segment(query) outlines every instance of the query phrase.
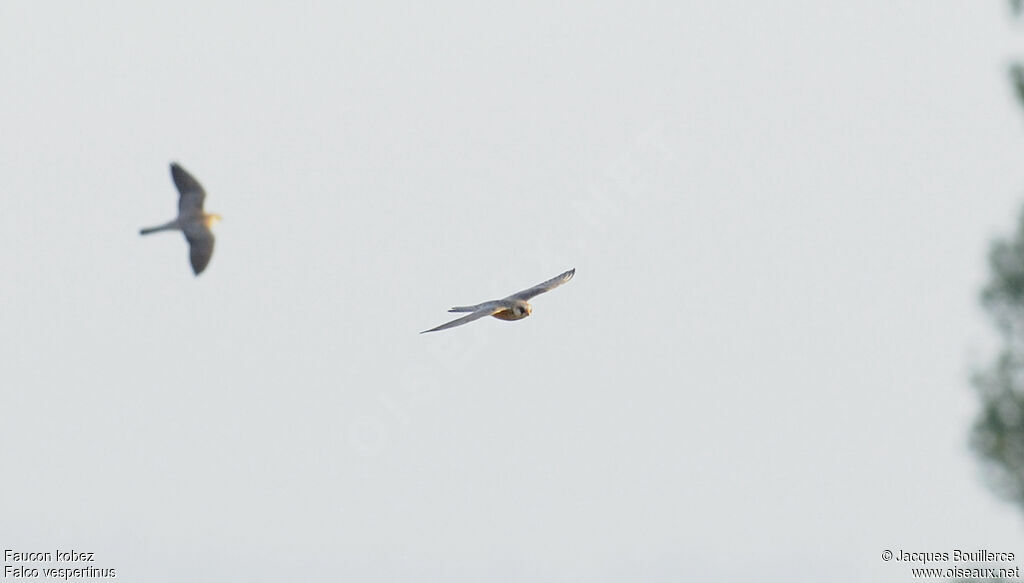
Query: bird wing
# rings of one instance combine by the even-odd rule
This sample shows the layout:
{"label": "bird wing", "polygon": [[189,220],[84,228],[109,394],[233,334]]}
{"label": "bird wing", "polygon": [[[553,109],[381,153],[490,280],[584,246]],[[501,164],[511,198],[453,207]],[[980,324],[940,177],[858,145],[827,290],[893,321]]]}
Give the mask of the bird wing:
{"label": "bird wing", "polygon": [[195,178],[179,165],[175,162],[170,165],[172,177],[176,187],[180,194],[179,203],[179,216],[186,215],[202,214],[203,206],[205,198],[205,192],[203,188]]}
{"label": "bird wing", "polygon": [[549,280],[530,288],[507,297],[505,300],[521,300],[526,301],[540,294],[551,290],[569,281],[574,276],[575,270],[574,268]]}
{"label": "bird wing", "polygon": [[195,275],[199,275],[207,266],[210,261],[214,248],[215,238],[211,230],[202,221],[194,221],[187,224],[183,230],[190,247],[190,261]]}
{"label": "bird wing", "polygon": [[426,331],[420,333],[424,333],[443,330],[459,326],[486,316],[490,316],[508,307],[499,302],[487,302],[480,305],[479,309],[465,316],[451,321]]}

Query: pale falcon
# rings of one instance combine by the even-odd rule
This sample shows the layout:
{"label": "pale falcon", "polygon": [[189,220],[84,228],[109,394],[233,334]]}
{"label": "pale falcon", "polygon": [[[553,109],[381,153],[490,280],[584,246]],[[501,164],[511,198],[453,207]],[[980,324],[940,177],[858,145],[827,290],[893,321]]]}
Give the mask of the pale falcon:
{"label": "pale falcon", "polygon": [[533,307],[526,301],[540,294],[551,290],[569,281],[574,275],[576,269],[571,269],[556,277],[530,288],[499,300],[494,300],[471,306],[453,307],[448,312],[471,312],[470,314],[420,333],[438,331],[462,325],[486,316],[491,316],[504,320],[517,320],[530,316]]}

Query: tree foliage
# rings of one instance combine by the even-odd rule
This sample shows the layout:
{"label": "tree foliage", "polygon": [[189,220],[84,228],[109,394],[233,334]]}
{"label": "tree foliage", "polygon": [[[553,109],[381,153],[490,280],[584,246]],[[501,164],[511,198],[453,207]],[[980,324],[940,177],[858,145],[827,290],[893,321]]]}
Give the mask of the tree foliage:
{"label": "tree foliage", "polygon": [[990,279],[981,294],[981,301],[1002,336],[1002,346],[994,362],[974,375],[973,381],[981,401],[981,410],[972,430],[971,445],[985,463],[987,478],[997,493],[1024,508],[1024,215],[1022,215],[1015,234],[1009,239],[994,241],[989,253]]}
{"label": "tree foliage", "polygon": [[[1022,214],[1012,237],[994,240],[989,252],[990,279],[980,294],[981,303],[992,319],[1002,338],[1002,346],[993,363],[975,373],[972,380],[981,401],[981,410],[971,432],[971,445],[983,462],[988,481],[995,491],[1024,510],[1024,214]],[[1024,66],[1020,62],[1012,64],[1009,71],[1011,83],[1020,104],[1024,108]],[[1024,0],[1009,0],[1014,17],[1020,18],[1024,12]]]}

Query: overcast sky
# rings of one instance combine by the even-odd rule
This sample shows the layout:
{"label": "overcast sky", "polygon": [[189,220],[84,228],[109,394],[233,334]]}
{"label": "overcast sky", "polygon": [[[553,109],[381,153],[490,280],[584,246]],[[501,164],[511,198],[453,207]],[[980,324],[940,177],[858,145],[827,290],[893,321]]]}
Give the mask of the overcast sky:
{"label": "overcast sky", "polygon": [[[0,547],[21,551],[83,549],[128,581],[757,581],[906,582],[909,566],[881,561],[881,551],[1021,550],[1021,512],[991,495],[966,441],[978,405],[966,377],[994,353],[993,334],[976,301],[991,238],[1011,231],[1024,196],[1024,119],[1009,87],[1005,67],[1024,43],[1003,2],[533,3],[487,8],[477,3],[15,2],[0,3],[0,197],[0,396]],[[138,228],[173,219],[177,197],[167,168],[177,160],[206,186],[208,210],[224,215],[210,267],[194,278],[180,233],[138,236]],[[502,297],[576,267],[573,281],[534,300],[532,317],[513,323],[487,318],[454,330],[418,335],[450,318],[446,308]]]}

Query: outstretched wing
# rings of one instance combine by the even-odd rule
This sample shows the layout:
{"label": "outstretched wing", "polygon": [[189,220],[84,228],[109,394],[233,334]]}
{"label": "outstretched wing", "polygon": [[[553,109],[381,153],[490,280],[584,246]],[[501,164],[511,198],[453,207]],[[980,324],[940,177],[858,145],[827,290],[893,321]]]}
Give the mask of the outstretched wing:
{"label": "outstretched wing", "polygon": [[484,304],[481,304],[479,309],[467,315],[436,327],[422,332],[423,333],[443,330],[459,326],[478,319],[495,314],[507,307],[498,302],[488,302]]}
{"label": "outstretched wing", "polygon": [[190,261],[195,275],[199,275],[208,265],[212,256],[215,240],[213,233],[205,224],[200,221],[195,221],[188,224],[183,230],[190,247]]}
{"label": "outstretched wing", "polygon": [[203,206],[205,198],[205,191],[198,181],[190,174],[175,162],[170,165],[172,177],[176,187],[180,194],[179,203],[179,215],[184,215],[201,214],[203,210]]}
{"label": "outstretched wing", "polygon": [[551,290],[569,281],[574,276],[575,270],[574,268],[563,273],[556,277],[530,288],[507,297],[505,300],[521,300],[526,301],[540,294]]}

